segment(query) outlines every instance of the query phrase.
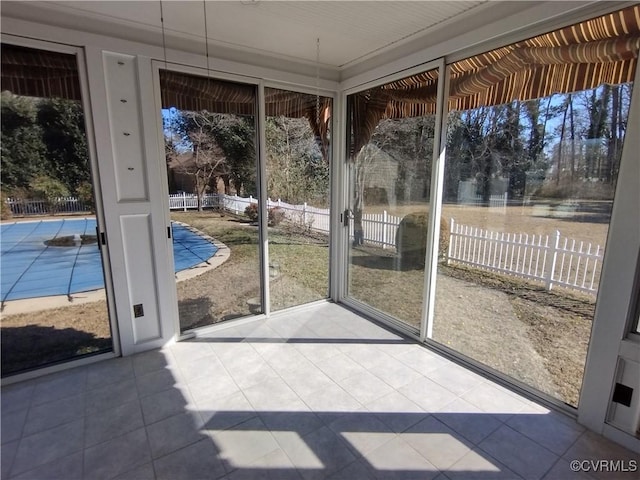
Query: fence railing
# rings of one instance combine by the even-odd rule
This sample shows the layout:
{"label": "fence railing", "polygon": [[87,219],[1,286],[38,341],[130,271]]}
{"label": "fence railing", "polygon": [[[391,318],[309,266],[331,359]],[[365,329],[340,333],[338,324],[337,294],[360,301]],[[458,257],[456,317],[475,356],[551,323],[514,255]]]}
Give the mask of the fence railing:
{"label": "fence railing", "polygon": [[[330,210],[311,206],[306,203],[298,205],[289,204],[279,199],[275,200],[267,199],[267,209],[278,207],[283,210],[285,214],[285,219],[291,222],[303,225],[310,229],[322,232],[328,233],[330,229]],[[222,208],[235,214],[242,214],[250,204],[257,204],[259,201],[251,196],[247,197],[240,197],[235,195],[215,194],[206,194],[201,199],[203,209],[213,207]],[[193,194],[181,193],[183,194],[169,194],[169,203],[170,209],[188,211],[186,210],[198,208],[197,197]]]}
{"label": "fence railing", "polygon": [[[402,217],[391,215],[385,210],[381,213],[375,214],[363,214],[362,218],[363,242],[374,245],[380,246],[385,249],[389,247],[396,248],[396,236]],[[350,234],[353,239],[354,236],[354,222],[350,223]]]}
{"label": "fence railing", "polygon": [[[330,210],[326,208],[318,208],[305,203],[296,205],[287,203],[280,199],[276,200],[267,199],[267,209],[278,207],[285,211],[285,220],[301,225],[311,230],[326,233],[330,232]],[[384,248],[395,247],[395,240],[397,229],[400,223],[401,217],[388,214],[388,212],[384,211],[378,214],[364,214],[362,220],[364,235],[363,240],[367,243],[380,246]],[[244,213],[245,208],[252,203],[257,203],[257,199],[251,197],[241,197],[233,195],[217,194],[208,194],[203,196],[201,200],[203,208],[214,207],[223,208],[228,211],[238,214]],[[170,210],[186,210],[197,208],[197,197],[193,194],[170,194],[169,199]],[[350,233],[353,237],[353,224]]]}
{"label": "fence railing", "polygon": [[[597,292],[603,254],[602,246],[562,237],[559,231],[552,235],[536,235],[495,232],[458,224],[451,218],[450,239],[447,262],[465,264],[484,269],[542,282],[549,291],[554,285],[571,288],[593,294]],[[402,217],[391,215],[386,211],[376,214],[364,214],[362,218],[363,242],[385,248],[396,248],[396,236]],[[285,220],[302,225],[311,230],[328,233],[330,229],[330,210],[314,207],[307,204],[295,205],[281,201],[268,199],[267,208],[278,207],[285,211]],[[203,205],[220,206],[237,214],[242,213],[249,204],[258,202],[253,196],[246,198],[219,194],[204,196]],[[174,196],[170,200],[171,208],[188,209],[197,207],[196,199],[182,194],[178,203]],[[492,196],[489,208],[506,208],[507,194]],[[354,238],[354,227],[351,221],[350,234]],[[481,203],[480,198],[473,200]]]}
{"label": "fence railing", "polygon": [[557,285],[579,290],[594,294],[597,292],[603,256],[602,246],[561,237],[559,230],[553,235],[535,235],[495,232],[458,224],[451,218],[451,232],[447,262],[461,263],[484,269],[535,280],[543,282],[548,290]]}
{"label": "fence railing", "polygon": [[[508,195],[506,191],[504,194],[490,195],[488,204],[489,208],[494,209],[502,210],[506,213],[506,208],[508,204]],[[481,206],[486,204],[482,196],[478,195],[465,194],[459,192],[457,200],[458,204],[472,205],[476,205]]]}
{"label": "fence railing", "polygon": [[267,199],[267,209],[275,208],[279,208],[283,210],[285,215],[286,220],[293,223],[318,232],[329,233],[330,229],[330,210],[311,206],[306,203],[297,205],[286,203],[279,199],[275,201]]}
{"label": "fence railing", "polygon": [[[198,199],[196,195],[183,193],[181,194],[169,194],[169,208],[172,210],[179,209],[186,211],[189,209],[198,209]],[[201,199],[203,209],[204,208],[219,207],[219,195],[206,194]]]}
{"label": "fence railing", "polygon": [[36,215],[44,215],[52,213],[56,213],[60,214],[69,213],[89,212],[91,208],[83,203],[81,200],[75,197],[59,197],[50,201],[18,198],[7,198],[6,202],[9,206],[13,215],[17,216]]}

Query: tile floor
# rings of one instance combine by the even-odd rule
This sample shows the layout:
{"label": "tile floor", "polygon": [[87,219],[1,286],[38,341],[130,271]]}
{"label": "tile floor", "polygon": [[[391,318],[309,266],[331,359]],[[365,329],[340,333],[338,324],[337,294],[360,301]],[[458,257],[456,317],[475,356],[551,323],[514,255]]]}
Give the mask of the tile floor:
{"label": "tile floor", "polygon": [[[571,473],[569,461],[579,459],[640,460],[637,455],[583,429],[566,416],[550,411],[336,305],[326,304],[271,319],[233,326],[197,340],[178,343],[164,349],[87,366],[2,388],[2,479],[134,479],[340,479],[590,479],[587,473]],[[605,474],[594,478],[639,478],[634,474]]]}

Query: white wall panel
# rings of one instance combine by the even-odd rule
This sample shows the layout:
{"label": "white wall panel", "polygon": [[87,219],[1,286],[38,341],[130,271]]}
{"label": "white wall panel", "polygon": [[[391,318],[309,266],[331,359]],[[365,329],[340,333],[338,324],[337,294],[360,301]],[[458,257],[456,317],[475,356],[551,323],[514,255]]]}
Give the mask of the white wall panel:
{"label": "white wall panel", "polygon": [[[111,52],[98,47],[86,47],[86,54],[101,185],[105,215],[106,230],[114,278],[113,286],[122,354],[127,355],[161,346],[176,339],[172,322],[174,311],[166,305],[170,302],[171,294],[167,287],[173,279],[173,264],[168,259],[172,240],[167,238],[167,220],[164,214],[164,192],[161,181],[160,168],[165,165],[161,162],[156,130],[159,113],[155,108],[149,57]],[[143,315],[135,317],[134,305],[142,304]]]}
{"label": "white wall panel", "polygon": [[143,142],[140,109],[140,94],[138,86],[136,57],[128,55],[109,53],[104,53],[103,57],[107,97],[107,107],[112,128],[111,132],[117,197],[118,202],[148,200],[148,188],[146,180],[147,176]]}
{"label": "white wall panel", "polygon": [[[125,260],[126,278],[129,296],[129,303],[132,309],[133,337],[133,343],[137,345],[152,340],[162,338],[162,331],[159,319],[156,293],[154,287],[155,283],[156,269],[152,249],[152,231],[151,218],[149,214],[135,214],[133,215],[123,215],[120,219]],[[141,305],[141,315],[135,312],[135,305]]]}

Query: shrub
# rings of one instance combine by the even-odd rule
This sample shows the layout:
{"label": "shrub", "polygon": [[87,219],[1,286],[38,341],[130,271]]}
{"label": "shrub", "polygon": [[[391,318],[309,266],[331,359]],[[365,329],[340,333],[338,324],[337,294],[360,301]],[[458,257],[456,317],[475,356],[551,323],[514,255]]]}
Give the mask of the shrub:
{"label": "shrub", "polygon": [[89,208],[91,212],[95,211],[94,199],[93,194],[93,188],[91,183],[87,181],[83,181],[76,189],[76,194],[82,204]]}
{"label": "shrub", "polygon": [[268,225],[274,227],[272,226],[277,226],[283,221],[285,216],[285,210],[279,207],[275,207],[268,210]]}
{"label": "shrub", "polygon": [[56,212],[58,205],[58,198],[69,196],[69,192],[67,188],[62,182],[55,178],[45,175],[39,175],[31,180],[29,186],[33,195],[37,198],[44,199],[47,203],[51,214]]}
{"label": "shrub", "polygon": [[[401,270],[424,268],[426,247],[428,228],[428,212],[419,212],[406,215],[401,221],[396,234],[396,246]],[[446,255],[449,247],[450,231],[448,223],[442,216],[440,219],[440,230],[438,254],[441,259]]]}
{"label": "shrub", "polygon": [[0,194],[0,220],[7,220],[13,217],[10,205],[7,202],[7,196],[4,192]]}
{"label": "shrub", "polygon": [[252,203],[246,207],[244,212],[251,222],[257,222],[259,218],[259,211],[258,206],[256,203]]}
{"label": "shrub", "polygon": [[[285,215],[283,208],[275,207],[268,210],[268,226],[276,226],[280,224],[284,219]],[[245,208],[244,214],[248,217],[251,222],[257,222],[259,219],[259,215],[260,211],[257,203],[252,203]]]}

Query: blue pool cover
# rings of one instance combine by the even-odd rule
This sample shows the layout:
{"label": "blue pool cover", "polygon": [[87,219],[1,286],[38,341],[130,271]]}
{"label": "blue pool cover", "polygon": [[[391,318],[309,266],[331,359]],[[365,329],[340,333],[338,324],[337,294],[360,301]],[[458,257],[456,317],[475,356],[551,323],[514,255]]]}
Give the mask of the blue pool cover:
{"label": "blue pool cover", "polygon": [[[0,301],[56,295],[67,295],[104,288],[104,281],[100,254],[97,243],[70,247],[46,246],[45,241],[57,237],[96,234],[96,220],[92,218],[77,219],[47,220],[32,222],[22,222],[6,223],[0,225]],[[184,270],[206,261],[216,253],[217,247],[210,241],[184,226],[175,223],[172,225],[175,272]]]}

